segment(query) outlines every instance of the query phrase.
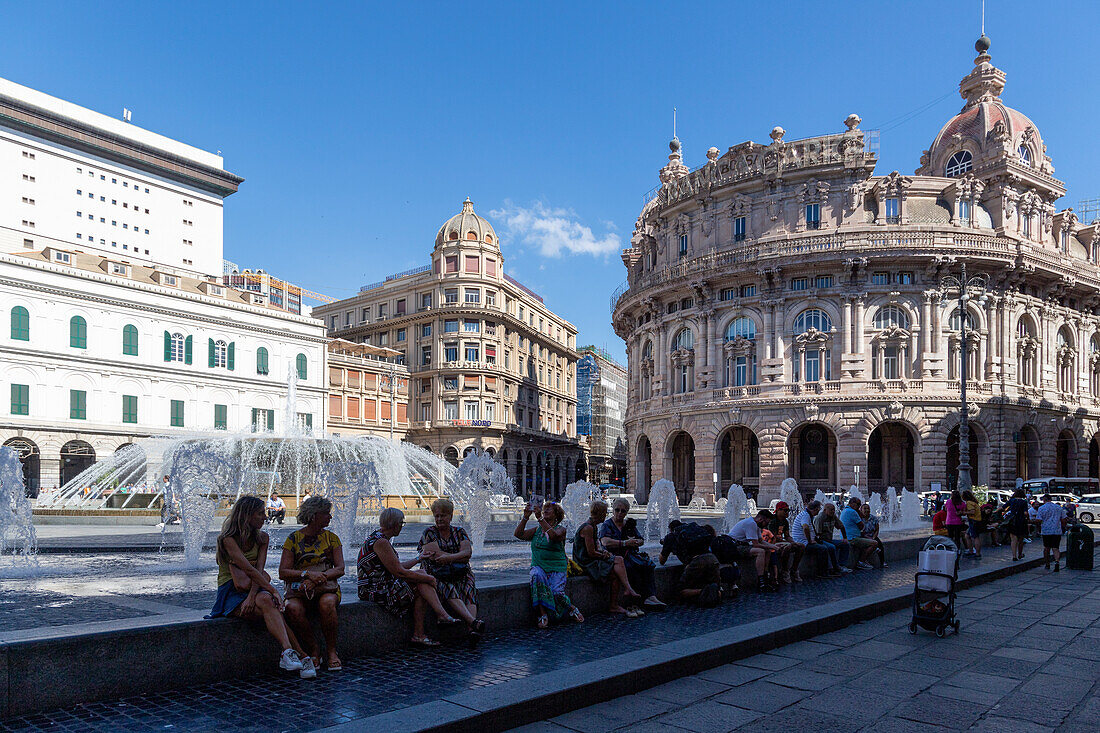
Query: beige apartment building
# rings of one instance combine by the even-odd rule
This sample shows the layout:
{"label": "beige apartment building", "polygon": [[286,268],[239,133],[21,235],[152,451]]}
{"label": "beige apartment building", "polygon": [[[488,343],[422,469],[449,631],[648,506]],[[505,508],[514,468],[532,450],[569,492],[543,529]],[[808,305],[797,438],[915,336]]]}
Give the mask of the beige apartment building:
{"label": "beige apartment building", "polygon": [[520,493],[559,497],[567,483],[587,475],[585,452],[576,430],[576,327],[547,308],[541,297],[504,273],[504,260],[495,231],[488,221],[474,213],[473,204],[466,199],[461,210],[438,230],[430,264],[364,286],[355,297],[313,308],[313,314],[324,321],[331,336],[356,343],[396,350],[408,370],[410,423],[406,439],[445,457],[455,465],[472,449],[486,450],[506,467]]}
{"label": "beige apartment building", "polygon": [[391,349],[335,339],[327,347],[327,377],[328,383],[327,432],[339,436],[359,436],[366,435],[404,440],[409,428],[408,399],[408,368],[397,360],[401,353]]}
{"label": "beige apartment building", "polygon": [[[612,299],[615,330],[628,344],[629,396],[626,423],[631,482],[642,494],[659,477],[673,480],[682,499],[709,500],[735,483],[773,499],[782,480],[792,476],[807,493],[859,484],[869,489],[953,487],[957,477],[963,354],[969,403],[969,457],[974,484],[1010,488],[1017,477],[1100,475],[1100,224],[1060,202],[1065,193],[1037,125],[1001,100],[1007,75],[991,63],[988,38],[981,37],[973,67],[957,87],[965,103],[959,113],[928,132],[931,142],[912,174],[875,172],[877,141],[853,114],[839,133],[792,140],[777,126],[768,145],[748,142],[707,152],[705,165],[689,171],[675,138],[658,187],[645,201],[629,248],[622,255],[629,279]],[[959,281],[966,264],[969,302],[961,309]]]}

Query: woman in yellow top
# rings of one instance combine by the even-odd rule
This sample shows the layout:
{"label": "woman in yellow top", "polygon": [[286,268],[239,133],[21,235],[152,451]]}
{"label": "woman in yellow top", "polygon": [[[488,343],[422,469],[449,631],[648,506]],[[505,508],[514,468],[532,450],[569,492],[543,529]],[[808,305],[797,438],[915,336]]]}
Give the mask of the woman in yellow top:
{"label": "woman in yellow top", "polygon": [[266,561],[270,537],[262,530],[266,517],[266,506],[263,499],[253,496],[241,496],[234,505],[217,539],[218,591],[212,613],[205,618],[236,617],[248,620],[263,620],[269,632],[280,644],[283,650],[279,662],[280,668],[291,671],[299,671],[302,678],[316,677],[314,667],[300,647],[294,634],[287,626],[283,618],[284,601],[263,569]]}
{"label": "woman in yellow top", "polygon": [[345,567],[341,541],[336,534],[326,529],[331,520],[332,501],[316,495],[305,500],[299,508],[296,520],[305,527],[294,532],[285,539],[279,570],[279,577],[286,582],[286,614],[291,626],[308,651],[310,663],[315,667],[320,667],[320,652],[309,619],[310,615],[319,616],[327,650],[327,667],[329,671],[341,671],[342,665],[336,650],[338,631],[337,609],[341,596],[337,579],[344,575]]}
{"label": "woman in yellow top", "polygon": [[968,521],[967,537],[970,548],[967,554],[981,560],[981,536],[985,529],[985,523],[982,516],[981,506],[976,497],[970,490],[962,492],[962,497],[966,504],[966,514]]}

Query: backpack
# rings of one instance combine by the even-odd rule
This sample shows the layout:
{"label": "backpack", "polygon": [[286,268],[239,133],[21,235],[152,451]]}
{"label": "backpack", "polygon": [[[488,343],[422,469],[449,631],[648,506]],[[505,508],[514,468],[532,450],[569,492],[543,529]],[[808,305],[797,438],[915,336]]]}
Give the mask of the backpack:
{"label": "backpack", "polygon": [[698,605],[704,608],[712,608],[718,606],[721,600],[721,592],[718,583],[710,583],[703,588],[700,593],[697,600]]}
{"label": "backpack", "polygon": [[683,524],[678,528],[675,545],[677,557],[685,564],[702,554],[709,552],[712,538],[711,534],[707,528],[691,521],[690,523]]}
{"label": "backpack", "polygon": [[721,564],[730,565],[735,565],[741,560],[750,557],[749,543],[736,540],[728,535],[722,534],[712,538],[710,544],[710,551],[714,554]]}

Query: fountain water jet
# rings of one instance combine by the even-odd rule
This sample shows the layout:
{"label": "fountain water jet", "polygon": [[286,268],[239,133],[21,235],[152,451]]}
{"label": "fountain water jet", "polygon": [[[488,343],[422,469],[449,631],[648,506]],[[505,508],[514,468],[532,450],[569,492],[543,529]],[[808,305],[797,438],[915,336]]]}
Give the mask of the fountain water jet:
{"label": "fountain water jet", "polygon": [[561,503],[565,516],[564,525],[567,531],[567,537],[572,538],[577,529],[589,516],[591,503],[598,499],[602,499],[602,493],[597,485],[581,480],[567,485]]}
{"label": "fountain water jet", "polygon": [[661,479],[653,484],[646,510],[646,538],[648,542],[658,542],[667,535],[669,523],[673,520],[680,520],[680,510],[677,499],[675,486],[669,479]]}
{"label": "fountain water jet", "polygon": [[491,516],[492,496],[497,495],[513,496],[515,492],[512,482],[503,466],[495,461],[489,454],[475,449],[463,459],[451,489],[451,496],[456,505],[456,509],[462,512],[466,528],[470,535],[474,554],[480,555],[483,551],[487,529]]}
{"label": "fountain water jet", "polygon": [[749,502],[746,497],[744,490],[740,485],[735,483],[730,486],[727,495],[727,501],[724,508],[723,517],[723,533],[728,534],[736,523],[742,519],[749,511]]}
{"label": "fountain water jet", "polygon": [[0,447],[0,555],[6,555],[10,546],[14,555],[30,563],[37,563],[37,537],[35,528],[32,522],[32,509],[25,490],[23,468],[15,451],[9,447]]}
{"label": "fountain water jet", "polygon": [[805,508],[803,498],[795,479],[791,478],[787,478],[782,481],[780,485],[780,500],[787,503],[789,507],[788,514],[792,522]]}

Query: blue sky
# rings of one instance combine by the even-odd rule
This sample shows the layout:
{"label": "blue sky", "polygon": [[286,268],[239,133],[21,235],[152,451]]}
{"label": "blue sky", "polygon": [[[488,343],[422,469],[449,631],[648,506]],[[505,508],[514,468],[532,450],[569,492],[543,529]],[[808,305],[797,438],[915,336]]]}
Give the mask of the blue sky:
{"label": "blue sky", "polygon": [[[544,296],[550,307],[578,326],[580,343],[595,342],[622,356],[623,346],[610,327],[608,295],[626,276],[617,252],[628,242],[644,193],[657,184],[657,169],[666,162],[674,105],[688,165],[704,163],[706,148],[767,139],[771,127],[781,124],[790,139],[841,131],[843,118],[856,111],[867,129],[882,129],[879,173],[912,171],[941,125],[962,106],[956,83],[971,67],[979,24],[978,0],[854,1],[847,2],[699,3],[334,3],[318,7],[287,3],[0,3],[0,17],[9,31],[0,47],[0,75],[110,115],[132,108],[135,124],[224,155],[227,168],[247,179],[225,208],[225,256],[243,266],[258,267],[339,298],[390,273],[427,263],[436,231],[468,195],[502,235],[507,271]],[[1004,100],[1035,120],[1069,192],[1062,205],[1100,195],[1100,150],[1095,144],[1100,64],[1094,44],[1100,3],[989,0],[986,23],[994,62],[1009,74]]]}

